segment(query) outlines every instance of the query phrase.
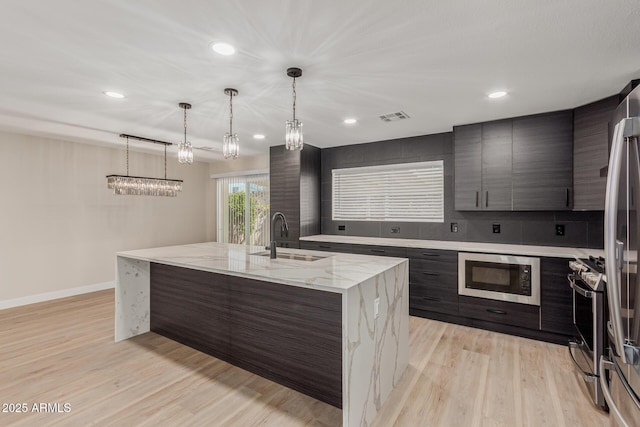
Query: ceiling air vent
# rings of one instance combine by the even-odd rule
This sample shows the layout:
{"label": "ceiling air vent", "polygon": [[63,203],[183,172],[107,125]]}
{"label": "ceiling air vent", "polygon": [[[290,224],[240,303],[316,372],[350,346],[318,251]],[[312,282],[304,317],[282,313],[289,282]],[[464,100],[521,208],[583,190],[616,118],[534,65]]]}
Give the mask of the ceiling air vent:
{"label": "ceiling air vent", "polygon": [[400,112],[391,113],[379,116],[380,119],[385,122],[389,122],[396,121],[404,119],[408,119],[410,116],[403,111],[398,111]]}

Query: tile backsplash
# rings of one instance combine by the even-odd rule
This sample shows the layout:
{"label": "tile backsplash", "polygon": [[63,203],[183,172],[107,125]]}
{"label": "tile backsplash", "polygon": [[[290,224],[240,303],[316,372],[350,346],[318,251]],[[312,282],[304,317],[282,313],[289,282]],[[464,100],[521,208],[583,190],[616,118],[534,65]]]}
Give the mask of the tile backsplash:
{"label": "tile backsplash", "polygon": [[[604,212],[597,211],[472,212],[454,210],[453,147],[452,132],[438,134],[322,149],[321,198],[321,225],[323,234],[438,240],[443,240],[576,247],[603,248]],[[427,161],[444,159],[445,175],[445,200],[444,223],[369,222],[359,221],[333,221],[331,217],[331,169],[399,163]],[[556,224],[564,225],[564,236],[559,236],[556,232]],[[500,224],[500,233],[493,233],[493,224]],[[452,231],[452,223],[456,223],[457,232]]]}

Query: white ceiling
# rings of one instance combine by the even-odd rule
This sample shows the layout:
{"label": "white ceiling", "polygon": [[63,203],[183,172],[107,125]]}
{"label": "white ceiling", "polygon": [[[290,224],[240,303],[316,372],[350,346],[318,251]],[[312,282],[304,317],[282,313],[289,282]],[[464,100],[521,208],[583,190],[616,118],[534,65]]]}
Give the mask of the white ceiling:
{"label": "white ceiling", "polygon": [[[0,129],[101,144],[121,144],[120,132],[173,142],[181,141],[183,129],[180,101],[194,104],[188,115],[188,136],[195,146],[212,146],[218,152],[194,151],[197,160],[221,159],[222,136],[228,128],[228,99],[222,91],[228,86],[240,90],[234,101],[234,127],[241,139],[241,155],[267,154],[269,146],[284,144],[284,122],[291,117],[291,79],[286,76],[286,68],[296,65],[304,70],[298,82],[298,115],[304,123],[305,142],[321,148],[449,131],[455,125],[575,107],[617,93],[631,78],[640,78],[640,0],[409,0],[397,1],[365,0],[184,0],[2,0],[0,20]],[[215,54],[209,47],[214,40],[232,43],[239,51],[229,58]],[[385,124],[378,115],[404,110],[412,118]],[[509,97],[490,101],[485,94],[500,89],[508,90]],[[108,90],[124,92],[128,98],[116,101],[101,94]],[[341,122],[346,117],[358,118],[358,124],[347,126]],[[268,137],[260,142],[251,136],[261,132]]]}

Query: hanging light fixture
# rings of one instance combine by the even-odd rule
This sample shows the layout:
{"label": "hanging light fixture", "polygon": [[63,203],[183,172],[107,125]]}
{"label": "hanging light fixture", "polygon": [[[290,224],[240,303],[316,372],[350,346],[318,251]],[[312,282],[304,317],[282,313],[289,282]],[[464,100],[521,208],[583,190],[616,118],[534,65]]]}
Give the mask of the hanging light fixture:
{"label": "hanging light fixture", "polygon": [[225,88],[224,93],[230,97],[230,104],[229,125],[229,132],[224,134],[223,147],[223,154],[225,158],[237,158],[239,154],[239,139],[237,135],[233,133],[233,106],[232,101],[233,97],[238,95],[238,90],[231,88]]}
{"label": "hanging light fixture", "polygon": [[[182,189],[182,180],[166,179],[167,151],[167,146],[173,145],[170,143],[131,135],[121,134],[120,138],[126,138],[126,175],[107,175],[107,187],[113,190],[114,195],[140,195],[163,196],[175,197]],[[129,175],[129,138],[152,143],[164,145],[164,178],[137,177]]]}
{"label": "hanging light fixture", "polygon": [[185,103],[179,103],[179,107],[184,110],[184,141],[179,144],[178,151],[178,159],[179,163],[184,164],[193,164],[193,152],[191,143],[187,139],[187,110],[192,108],[191,104]]}
{"label": "hanging light fixture", "polygon": [[286,124],[285,145],[287,149],[292,150],[296,149],[301,150],[303,149],[303,143],[302,122],[296,118],[296,79],[302,76],[302,69],[294,67],[287,69],[287,75],[293,78],[292,88],[293,96],[293,116],[292,120],[287,120]]}

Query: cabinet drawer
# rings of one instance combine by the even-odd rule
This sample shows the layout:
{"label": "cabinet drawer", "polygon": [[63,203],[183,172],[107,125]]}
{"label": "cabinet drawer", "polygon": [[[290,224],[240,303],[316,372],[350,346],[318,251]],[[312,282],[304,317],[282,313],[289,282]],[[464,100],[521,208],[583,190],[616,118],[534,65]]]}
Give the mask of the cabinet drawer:
{"label": "cabinet drawer", "polygon": [[504,324],[524,327],[530,329],[539,330],[539,307],[531,305],[514,303],[473,297],[459,296],[459,311],[462,316]]}
{"label": "cabinet drawer", "polygon": [[300,241],[300,248],[303,249],[334,252],[348,253],[352,253],[352,245],[345,243],[328,243],[322,242],[304,241]]}
{"label": "cabinet drawer", "polygon": [[352,245],[352,252],[358,254],[382,256],[398,257],[405,258],[407,257],[407,248],[384,246],[358,245]]}
{"label": "cabinet drawer", "polygon": [[457,269],[458,253],[457,251],[434,250],[430,249],[411,248],[407,248],[407,257],[411,259],[429,260],[438,262],[443,263],[451,264],[455,264]]}
{"label": "cabinet drawer", "polygon": [[440,284],[448,286],[453,289],[457,289],[457,271],[452,271],[436,266],[432,266],[416,265],[415,260],[409,260],[409,279],[410,283],[429,284]]}
{"label": "cabinet drawer", "polygon": [[409,288],[410,300],[410,308],[452,314],[458,314],[458,298],[457,289],[448,285],[437,283],[423,284],[410,282]]}

